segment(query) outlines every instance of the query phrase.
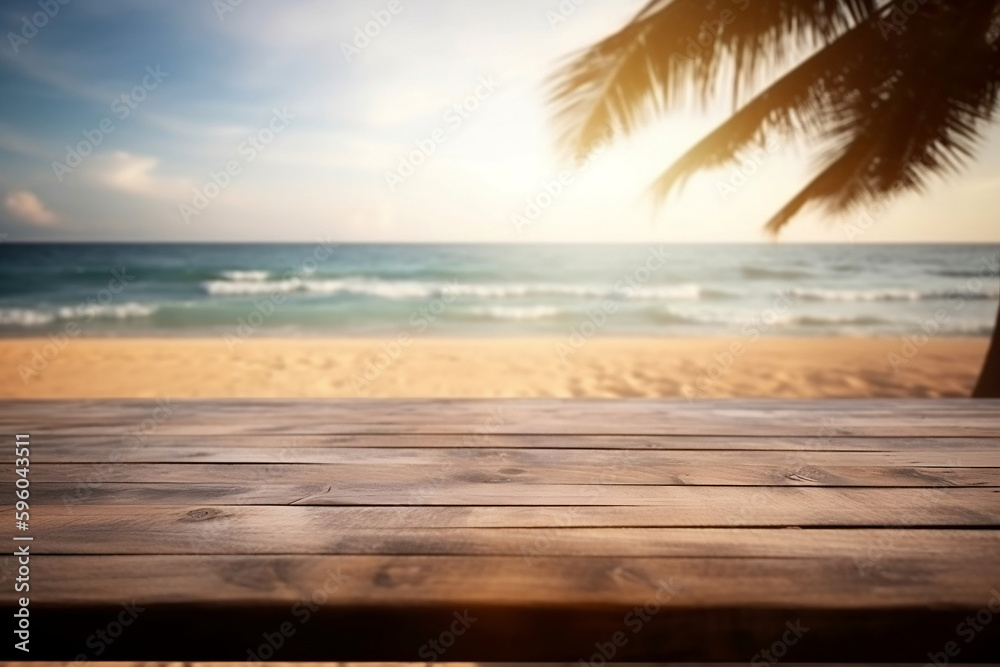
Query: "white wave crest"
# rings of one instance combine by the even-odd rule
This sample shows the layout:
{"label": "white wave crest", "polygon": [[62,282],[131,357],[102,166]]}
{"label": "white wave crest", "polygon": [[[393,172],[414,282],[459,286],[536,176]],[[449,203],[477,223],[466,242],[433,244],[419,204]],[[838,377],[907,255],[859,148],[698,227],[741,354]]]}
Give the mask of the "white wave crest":
{"label": "white wave crest", "polygon": [[521,307],[493,306],[491,307],[485,307],[473,308],[470,312],[478,315],[500,320],[514,320],[519,321],[541,319],[553,317],[559,314],[559,309],[551,306],[531,306]]}
{"label": "white wave crest", "polygon": [[26,327],[44,326],[52,323],[57,320],[96,319],[124,319],[150,316],[157,311],[157,307],[134,303],[122,304],[82,304],[75,306],[67,306],[47,310],[39,309],[12,308],[0,309],[0,325],[10,325]]}
{"label": "white wave crest", "polygon": [[53,314],[30,309],[12,308],[0,309],[0,325],[16,325],[28,327],[35,326],[41,326],[51,323],[56,318]]}
{"label": "white wave crest", "polygon": [[934,300],[950,298],[960,298],[972,300],[996,299],[1000,295],[1000,291],[994,290],[981,290],[977,291],[953,289],[947,290],[919,290],[899,288],[890,288],[866,290],[844,289],[846,290],[815,288],[794,288],[788,291],[791,296],[807,301],[869,302],[892,301],[909,301]]}
{"label": "white wave crest", "polygon": [[305,279],[298,277],[282,280],[260,280],[258,275],[251,278],[209,281],[202,284],[207,294],[219,296],[249,296],[276,293],[350,294],[388,299],[422,299],[438,297],[446,294],[479,299],[505,299],[538,296],[589,298],[609,298],[614,297],[639,300],[700,300],[704,293],[700,286],[693,284],[661,286],[639,286],[623,289],[573,285],[545,284],[463,284],[456,282],[390,281],[371,278],[355,277],[331,279]]}
{"label": "white wave crest", "polygon": [[703,293],[702,288],[695,284],[683,284],[685,285],[640,287],[632,293],[628,294],[628,298],[643,300],[701,300]]}
{"label": "white wave crest", "polygon": [[225,296],[241,296],[280,293],[295,293],[336,294],[341,293],[376,296],[388,299],[401,299],[426,298],[443,292],[443,288],[424,283],[399,281],[393,282],[354,278],[344,279],[310,279],[292,278],[287,280],[271,281],[245,280],[223,281],[209,281],[202,284],[204,288],[210,295]]}
{"label": "white wave crest", "polygon": [[224,271],[219,274],[227,280],[234,281],[243,281],[260,282],[265,281],[270,277],[271,273],[267,271],[245,270],[234,270],[230,271]]}
{"label": "white wave crest", "polygon": [[121,304],[82,304],[77,306],[60,308],[55,312],[60,319],[96,318],[109,319],[126,319],[140,317],[148,317],[157,311],[157,307],[136,303],[125,303]]}
{"label": "white wave crest", "polygon": [[878,301],[916,301],[921,299],[923,294],[919,290],[896,289],[860,290],[846,290],[815,288],[794,288],[788,291],[792,297],[809,301],[871,302]]}

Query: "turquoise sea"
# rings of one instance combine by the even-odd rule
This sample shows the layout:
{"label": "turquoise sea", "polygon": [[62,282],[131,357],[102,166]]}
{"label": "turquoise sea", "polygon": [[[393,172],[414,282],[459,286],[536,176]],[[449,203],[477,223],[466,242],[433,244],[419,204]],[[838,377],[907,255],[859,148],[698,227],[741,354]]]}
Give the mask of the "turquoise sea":
{"label": "turquoise sea", "polygon": [[[431,336],[528,335],[567,334],[597,309],[609,312],[601,331],[608,334],[689,337],[737,335],[752,323],[766,336],[905,336],[944,310],[942,335],[986,336],[991,333],[998,305],[997,261],[1000,246],[978,245],[660,245],[330,245],[320,243],[279,245],[74,244],[0,244],[0,335],[19,336],[59,331],[74,322],[83,335],[199,335],[228,332],[252,316],[257,331],[276,336],[388,336],[405,329]],[[778,299],[790,306],[769,312]]]}

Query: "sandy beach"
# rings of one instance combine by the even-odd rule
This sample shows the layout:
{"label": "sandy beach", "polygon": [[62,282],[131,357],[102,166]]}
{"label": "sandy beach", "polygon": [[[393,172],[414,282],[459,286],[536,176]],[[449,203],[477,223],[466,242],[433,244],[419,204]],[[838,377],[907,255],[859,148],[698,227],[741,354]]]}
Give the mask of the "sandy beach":
{"label": "sandy beach", "polygon": [[778,339],[708,339],[594,338],[576,349],[566,338],[416,339],[405,345],[373,339],[250,339],[233,344],[221,338],[71,338],[60,348],[47,338],[4,339],[0,345],[0,396],[7,398],[203,397],[644,397],[667,396],[718,397],[918,397],[965,396],[971,391],[987,348],[987,339],[933,339],[920,346],[898,338]]}

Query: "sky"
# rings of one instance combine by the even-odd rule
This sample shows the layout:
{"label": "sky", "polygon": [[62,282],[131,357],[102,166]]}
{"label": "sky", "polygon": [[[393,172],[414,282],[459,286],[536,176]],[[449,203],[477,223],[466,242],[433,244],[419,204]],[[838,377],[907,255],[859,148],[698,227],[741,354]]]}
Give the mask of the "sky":
{"label": "sky", "polygon": [[[566,56],[622,26],[642,3],[631,0],[357,0],[346,1],[178,0],[169,3],[133,0],[12,0],[0,8],[0,231],[9,241],[438,242],[770,242],[761,226],[814,172],[809,145],[775,145],[736,167],[700,174],[663,207],[653,208],[645,188],[667,164],[725,118],[728,108],[668,115],[633,137],[617,140],[579,165],[565,162],[556,149],[552,107],[546,102],[547,79]],[[1000,185],[1000,130],[989,133],[978,160],[961,177],[934,184],[924,196],[906,196],[886,208],[831,219],[816,211],[800,216],[781,234],[780,242],[1000,242],[995,208]]]}

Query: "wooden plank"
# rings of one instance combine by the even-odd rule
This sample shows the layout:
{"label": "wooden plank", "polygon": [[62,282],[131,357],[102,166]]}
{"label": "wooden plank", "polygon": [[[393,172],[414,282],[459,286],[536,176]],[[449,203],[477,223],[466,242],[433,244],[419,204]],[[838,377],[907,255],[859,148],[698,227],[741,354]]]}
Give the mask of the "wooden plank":
{"label": "wooden plank", "polygon": [[[968,440],[963,444],[940,439],[894,450],[858,451],[804,449],[685,449],[676,447],[651,449],[615,448],[571,448],[571,436],[546,436],[554,447],[508,448],[483,445],[475,448],[416,446],[389,447],[344,446],[328,447],[305,446],[296,441],[264,443],[259,441],[251,447],[236,443],[220,446],[214,437],[188,438],[189,443],[163,445],[144,443],[137,446],[127,446],[104,439],[86,440],[62,437],[56,442],[34,439],[33,464],[98,463],[255,463],[272,465],[299,464],[356,464],[448,466],[495,462],[510,466],[529,466],[570,462],[584,462],[597,467],[754,464],[775,466],[788,465],[895,467],[1000,467],[1000,442],[990,439]],[[4,452],[2,463],[14,463],[14,451]],[[937,446],[943,440],[948,446]],[[505,436],[516,441],[518,436]],[[378,436],[391,439],[399,436]]]}
{"label": "wooden plank", "polygon": [[[418,485],[431,483],[449,485],[476,484],[636,484],[678,485],[766,485],[865,486],[1000,486],[1000,467],[923,467],[844,465],[815,465],[808,461],[788,461],[775,465],[759,464],[747,455],[743,464],[674,463],[660,464],[609,458],[601,464],[581,455],[582,462],[539,461],[516,464],[499,459],[452,461],[445,465],[416,463],[408,465],[356,464],[207,464],[203,463],[101,464],[51,464],[35,467],[31,481],[38,483],[66,482],[74,480],[109,483],[237,484],[252,481],[264,483],[324,483],[340,485]],[[0,478],[14,478],[14,465],[0,465]]]}
{"label": "wooden plank", "polygon": [[[613,558],[537,557],[528,562],[524,557],[380,556],[40,556],[32,559],[33,602],[114,606],[133,598],[141,605],[191,603],[283,606],[285,610],[322,585],[331,572],[339,572],[343,583],[327,605],[388,605],[394,607],[435,603],[455,609],[502,604],[525,608],[535,606],[613,605],[627,607],[647,601],[658,580],[671,577],[683,587],[685,595],[662,603],[690,608],[728,608],[759,609],[771,606],[818,609],[982,608],[1000,577],[1000,553],[985,557],[955,555],[949,559],[887,558],[879,562],[877,577],[862,576],[851,558]],[[12,588],[0,588],[0,600],[9,605],[18,597]]]}
{"label": "wooden plank", "polygon": [[235,505],[112,505],[74,504],[39,505],[32,526],[42,543],[57,531],[73,531],[100,524],[126,527],[135,521],[147,522],[150,527],[205,522],[215,528],[229,527],[235,532],[245,531],[248,540],[260,533],[272,533],[275,526],[306,524],[323,533],[359,529],[466,528],[655,527],[814,526],[909,527],[1000,526],[1000,489],[913,488],[851,489],[820,487],[667,487],[661,490],[661,505],[633,506],[473,506],[469,507],[381,506]]}
{"label": "wooden plank", "polygon": [[[44,433],[32,435],[32,442],[38,445],[35,455],[43,462],[73,462],[72,456],[101,457],[101,460],[146,462],[159,451],[182,461],[200,451],[271,449],[302,451],[346,449],[554,449],[726,451],[798,451],[911,452],[994,451],[1000,448],[1000,438],[985,437],[971,438],[860,437],[696,436],[673,435],[653,436],[605,435],[417,434],[305,435],[214,435],[210,436],[166,435],[152,431],[137,435],[123,430],[111,435],[53,435]],[[11,453],[1,452],[0,461],[13,462]]]}
{"label": "wooden plank", "polygon": [[1000,401],[955,399],[795,401],[787,400],[688,401],[677,399],[581,400],[520,399],[443,400],[359,399],[331,401],[286,400],[276,401],[232,400],[206,401],[173,401],[163,405],[152,401],[7,401],[0,405],[0,431],[13,432],[112,435],[146,423],[160,433],[198,435],[221,434],[480,433],[558,433],[638,435],[690,434],[743,436],[752,435],[816,437],[833,435],[917,437],[1000,436]]}
{"label": "wooden plank", "polygon": [[[108,646],[101,659],[244,659],[284,623],[292,623],[295,634],[279,646],[282,659],[313,660],[334,655],[348,659],[407,660],[460,617],[470,619],[468,630],[448,650],[444,659],[587,661],[618,632],[626,631],[628,639],[614,659],[671,662],[684,659],[746,662],[781,639],[790,622],[809,631],[795,647],[796,660],[918,660],[955,639],[955,626],[1000,597],[995,591],[997,561],[884,559],[877,571],[862,577],[850,559],[697,558],[564,558],[344,556],[39,556],[33,559],[33,603],[45,622],[35,625],[33,656],[49,659],[78,654],[89,636],[128,607],[142,609],[137,621]],[[991,660],[1000,634],[995,623],[986,626],[962,652],[964,660]],[[9,605],[15,593],[0,589],[0,600]],[[636,627],[636,608],[648,610]]]}
{"label": "wooden plank", "polygon": [[[448,485],[431,483],[420,485],[343,485],[321,484],[180,484],[98,483],[82,481],[78,483],[37,483],[32,485],[32,497],[37,505],[142,505],[149,504],[172,505],[336,505],[355,506],[440,505],[463,506],[597,506],[601,505],[664,506],[674,501],[677,487],[649,485],[570,485],[480,484]],[[14,484],[0,484],[0,492],[13,498]],[[995,487],[983,491],[998,491]]]}
{"label": "wooden plank", "polygon": [[[335,573],[341,584],[314,610],[319,621],[303,626],[280,659],[416,659],[419,645],[440,634],[456,610],[472,609],[484,620],[445,659],[549,659],[576,663],[621,628],[626,613],[649,601],[659,581],[669,579],[681,589],[615,659],[747,661],[782,634],[789,619],[804,619],[813,628],[796,659],[903,658],[921,661],[955,637],[956,624],[985,607],[1000,579],[999,401],[379,401],[217,401],[176,403],[158,420],[152,401],[0,403],[0,430],[32,433],[32,603],[40,613],[35,641],[53,653],[32,656],[73,659],[102,618],[115,618],[124,599],[146,607],[143,617],[102,658],[241,659]],[[1000,640],[1000,624],[993,624],[960,657],[982,660]],[[0,493],[12,494],[11,458],[4,458]]]}
{"label": "wooden plank", "polygon": [[965,559],[975,557],[1000,564],[1000,530],[949,530],[754,528],[446,528],[354,528],[342,531],[322,531],[322,522],[310,522],[300,515],[285,523],[262,527],[259,522],[233,522],[223,513],[207,520],[155,521],[143,512],[68,523],[57,527],[46,521],[36,522],[36,554],[88,554],[178,554],[219,555],[254,554],[488,556],[519,556],[530,559],[541,556],[606,557],[850,558],[874,565],[886,558]]}
{"label": "wooden plank", "polygon": [[[739,464],[717,465],[701,464],[633,465],[627,461],[615,466],[594,464],[585,458],[581,463],[539,462],[521,467],[501,461],[491,462],[468,461],[444,467],[440,465],[292,464],[138,464],[47,464],[33,468],[31,481],[38,484],[91,480],[103,483],[176,484],[244,484],[250,482],[265,484],[331,484],[339,489],[377,486],[404,493],[422,485],[433,484],[457,487],[486,484],[528,486],[570,484],[726,485],[753,486],[791,485],[828,486],[1000,487],[1000,468],[950,467],[880,467],[836,465],[818,466],[807,462],[781,465]],[[0,465],[0,479],[15,479],[14,465]]]}

